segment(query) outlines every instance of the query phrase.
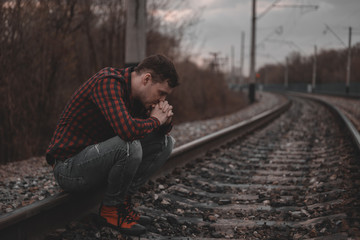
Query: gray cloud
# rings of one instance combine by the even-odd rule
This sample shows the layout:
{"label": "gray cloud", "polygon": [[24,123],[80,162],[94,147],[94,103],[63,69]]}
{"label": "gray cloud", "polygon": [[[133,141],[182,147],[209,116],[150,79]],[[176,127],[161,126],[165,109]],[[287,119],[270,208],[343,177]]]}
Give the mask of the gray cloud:
{"label": "gray cloud", "polygon": [[[343,48],[343,46],[332,33],[328,31],[324,35],[325,25],[323,24],[328,24],[337,35],[347,43],[347,28],[351,25],[354,29],[353,42],[360,42],[360,0],[315,0],[311,1],[297,0],[282,0],[280,4],[297,4],[318,5],[319,7],[316,11],[307,9],[307,11],[296,8],[274,8],[258,21],[257,42],[259,43],[268,37],[273,40],[282,40],[282,43],[267,41],[258,46],[257,67],[268,62],[284,61],[286,55],[293,51],[302,51],[303,54],[311,54],[315,43],[320,48]],[[205,6],[201,22],[198,27],[200,28],[201,35],[198,36],[198,41],[202,43],[205,42],[201,55],[204,57],[209,57],[209,51],[221,51],[223,56],[230,56],[230,49],[231,45],[235,45],[235,50],[236,62],[239,62],[240,50],[240,32],[245,30],[246,36],[245,62],[248,62],[250,42],[250,20],[251,0],[201,0],[197,1],[191,1],[189,5],[194,8]],[[273,1],[258,0],[258,13],[267,6],[269,6]],[[282,31],[280,35],[279,26],[282,26]],[[245,66],[245,71],[248,67],[249,66]]]}

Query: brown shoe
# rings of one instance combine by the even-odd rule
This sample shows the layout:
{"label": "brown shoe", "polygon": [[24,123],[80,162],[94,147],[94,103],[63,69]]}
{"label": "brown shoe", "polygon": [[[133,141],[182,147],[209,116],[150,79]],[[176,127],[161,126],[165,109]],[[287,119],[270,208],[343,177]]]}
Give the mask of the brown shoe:
{"label": "brown shoe", "polygon": [[138,213],[139,212],[134,211],[134,207],[131,200],[131,197],[127,197],[124,203],[124,205],[127,210],[127,211],[132,218],[140,224],[143,225],[147,225],[151,223],[152,221],[152,219],[151,218],[147,216],[143,216]]}
{"label": "brown shoe", "polygon": [[127,210],[127,209],[124,205],[118,206],[108,206],[102,205],[100,208],[100,216],[106,220],[107,225],[114,228],[127,235],[139,236],[140,235],[145,233],[146,232],[146,228],[133,219]]}

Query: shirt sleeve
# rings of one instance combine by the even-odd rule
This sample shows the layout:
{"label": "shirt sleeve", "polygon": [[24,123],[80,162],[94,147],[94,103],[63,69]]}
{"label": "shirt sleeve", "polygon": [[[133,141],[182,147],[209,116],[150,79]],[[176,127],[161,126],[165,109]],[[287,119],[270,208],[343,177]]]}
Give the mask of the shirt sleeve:
{"label": "shirt sleeve", "polygon": [[98,81],[94,87],[92,97],[91,95],[92,100],[98,107],[116,134],[122,139],[126,141],[130,141],[142,138],[147,134],[158,128],[161,125],[158,119],[154,117],[150,117],[146,119],[134,118],[131,116],[124,101],[124,97],[123,90],[119,81],[115,79],[111,78],[105,78]]}

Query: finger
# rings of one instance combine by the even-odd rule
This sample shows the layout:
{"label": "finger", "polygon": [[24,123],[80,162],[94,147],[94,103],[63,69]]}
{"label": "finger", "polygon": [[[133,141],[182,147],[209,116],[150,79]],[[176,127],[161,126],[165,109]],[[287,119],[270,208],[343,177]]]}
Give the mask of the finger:
{"label": "finger", "polygon": [[169,106],[170,106],[167,101],[164,101],[163,100],[162,105],[163,112],[166,112]]}
{"label": "finger", "polygon": [[171,117],[175,114],[171,111],[173,110],[169,110],[167,113],[167,117]]}
{"label": "finger", "polygon": [[152,107],[151,111],[156,111],[158,109],[158,105],[157,104],[153,104]]}
{"label": "finger", "polygon": [[167,111],[172,111],[173,108],[170,104],[167,109]]}
{"label": "finger", "polygon": [[167,100],[164,100],[163,103],[163,107],[170,105],[169,104]]}
{"label": "finger", "polygon": [[159,104],[160,105],[160,109],[162,109],[169,103],[166,101],[160,101]]}
{"label": "finger", "polygon": [[170,109],[170,105],[168,104],[167,104],[165,105],[164,105],[162,110],[163,110],[164,113],[168,111],[168,110],[172,110]]}

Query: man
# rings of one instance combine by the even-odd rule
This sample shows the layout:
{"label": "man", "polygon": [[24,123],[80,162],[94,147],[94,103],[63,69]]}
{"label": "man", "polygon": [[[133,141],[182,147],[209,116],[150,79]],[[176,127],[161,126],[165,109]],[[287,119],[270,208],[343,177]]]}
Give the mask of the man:
{"label": "man", "polygon": [[167,102],[166,98],[178,84],[178,75],[172,62],[166,57],[162,55],[154,55],[144,59],[137,67],[124,69],[106,68],[97,73],[82,85],[73,95],[62,113],[47,151],[46,158],[48,163],[53,166],[55,179],[65,191],[76,192],[107,186],[100,210],[100,216],[106,224],[130,235],[139,235],[145,232],[146,228],[139,223],[150,220],[132,211],[131,197],[141,185],[145,183],[154,172],[166,162],[173,148],[174,139],[167,134],[172,128],[173,107]]}

